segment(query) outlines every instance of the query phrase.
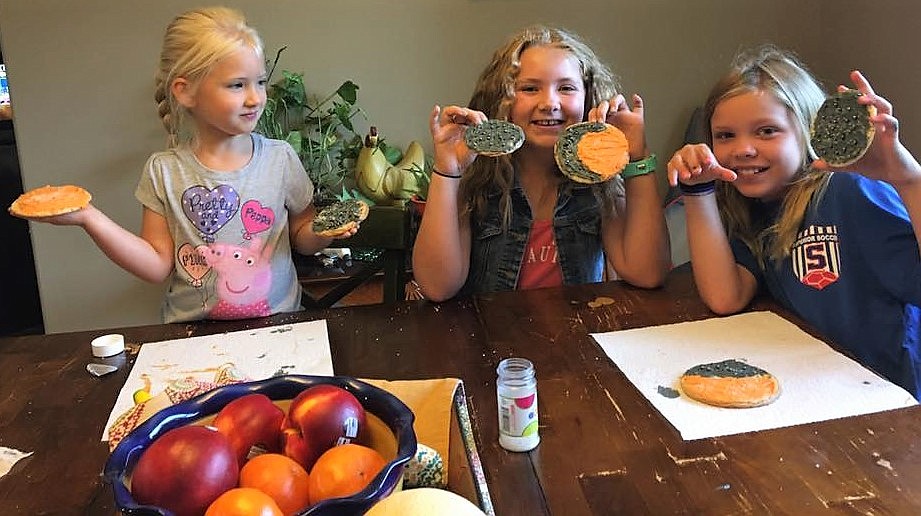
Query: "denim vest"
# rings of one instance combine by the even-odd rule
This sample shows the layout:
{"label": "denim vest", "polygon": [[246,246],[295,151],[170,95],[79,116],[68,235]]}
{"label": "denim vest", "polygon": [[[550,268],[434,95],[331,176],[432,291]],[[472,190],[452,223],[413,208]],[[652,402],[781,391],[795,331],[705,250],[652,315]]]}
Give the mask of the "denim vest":
{"label": "denim vest", "polygon": [[[533,220],[529,203],[517,179],[510,193],[511,211],[511,220],[506,230],[502,229],[502,217],[499,206],[501,195],[497,192],[488,196],[485,220],[471,220],[472,241],[469,273],[461,294],[512,290],[516,288],[519,273]],[[574,284],[598,282],[603,279],[604,263],[600,224],[600,207],[591,186],[565,181],[559,188],[553,219],[553,232],[564,284]]]}

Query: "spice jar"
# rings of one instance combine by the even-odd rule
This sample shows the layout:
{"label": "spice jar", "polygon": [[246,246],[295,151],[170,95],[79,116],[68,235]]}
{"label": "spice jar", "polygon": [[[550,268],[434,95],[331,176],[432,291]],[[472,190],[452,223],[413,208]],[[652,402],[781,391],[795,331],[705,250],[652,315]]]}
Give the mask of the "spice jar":
{"label": "spice jar", "polygon": [[499,445],[510,451],[521,452],[532,450],[539,444],[540,439],[538,431],[537,392],[534,366],[529,360],[522,358],[509,358],[501,361],[497,368],[497,394],[499,425]]}

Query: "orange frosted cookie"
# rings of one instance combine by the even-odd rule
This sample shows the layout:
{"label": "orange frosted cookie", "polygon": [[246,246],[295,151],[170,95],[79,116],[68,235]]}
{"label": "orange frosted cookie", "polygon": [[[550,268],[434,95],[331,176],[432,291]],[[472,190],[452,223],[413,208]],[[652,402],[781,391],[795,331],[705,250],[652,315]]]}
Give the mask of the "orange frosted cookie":
{"label": "orange frosted cookie", "polygon": [[731,359],[720,362],[697,365],[687,370],[680,378],[680,385],[683,392],[689,397],[706,404],[722,407],[737,408],[757,407],[768,404],[775,400],[780,393],[780,387],[776,377],[764,370],[737,360]]}
{"label": "orange frosted cookie", "polygon": [[72,185],[55,186],[47,185],[21,194],[10,206],[9,211],[14,215],[27,218],[36,218],[60,215],[83,209],[88,205],[92,197],[88,191],[78,186]]}
{"label": "orange frosted cookie", "polygon": [[598,122],[586,122],[569,126],[560,137],[555,146],[555,159],[562,172],[572,180],[582,183],[596,183],[606,181],[622,171],[629,162],[628,142],[624,133],[614,126]]}

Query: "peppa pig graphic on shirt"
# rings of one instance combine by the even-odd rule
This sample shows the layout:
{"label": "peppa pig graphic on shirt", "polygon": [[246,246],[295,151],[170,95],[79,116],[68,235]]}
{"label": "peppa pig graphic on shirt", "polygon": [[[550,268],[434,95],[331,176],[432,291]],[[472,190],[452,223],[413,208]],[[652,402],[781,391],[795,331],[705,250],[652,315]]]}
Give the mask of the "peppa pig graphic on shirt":
{"label": "peppa pig graphic on shirt", "polygon": [[196,248],[216,276],[214,284],[218,301],[207,316],[213,319],[236,319],[267,316],[271,314],[268,298],[272,279],[271,266],[271,249],[258,237],[252,237],[245,246],[217,242],[200,246]]}

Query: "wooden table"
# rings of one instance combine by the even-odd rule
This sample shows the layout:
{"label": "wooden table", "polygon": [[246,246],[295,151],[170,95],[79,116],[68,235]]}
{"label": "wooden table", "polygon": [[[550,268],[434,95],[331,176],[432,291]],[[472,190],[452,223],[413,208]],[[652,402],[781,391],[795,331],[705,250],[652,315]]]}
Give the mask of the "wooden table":
{"label": "wooden table", "polygon": [[[478,446],[497,514],[814,514],[818,513],[921,514],[921,411],[919,407],[774,430],[686,442],[606,357],[588,333],[713,317],[698,300],[687,269],[674,272],[663,289],[646,291],[615,283],[486,295],[439,304],[413,302],[312,311],[244,322],[165,325],[119,329],[131,344],[322,318],[327,322],[336,373],[372,378],[409,379],[451,376],[463,378]],[[113,330],[0,339],[0,446],[36,452],[0,479],[0,514],[113,514],[112,492],[100,477],[108,449],[99,439],[107,417],[128,372],[128,366],[103,378],[90,377],[83,368],[91,360],[90,339]],[[498,447],[494,368],[502,357],[523,356],[535,362],[540,395],[541,445],[531,453],[509,453]],[[593,309],[586,304],[599,296],[611,297],[616,303]],[[770,309],[772,305],[762,301],[753,308]],[[133,357],[118,359],[129,365]]]}

